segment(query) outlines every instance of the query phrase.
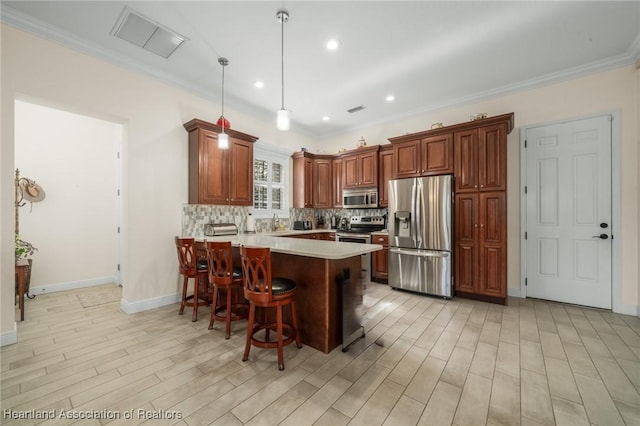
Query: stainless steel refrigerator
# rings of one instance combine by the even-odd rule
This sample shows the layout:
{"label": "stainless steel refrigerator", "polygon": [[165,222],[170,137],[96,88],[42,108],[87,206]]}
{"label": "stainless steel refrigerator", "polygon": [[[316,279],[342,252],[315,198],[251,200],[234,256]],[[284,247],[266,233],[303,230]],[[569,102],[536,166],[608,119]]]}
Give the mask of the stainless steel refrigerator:
{"label": "stainless steel refrigerator", "polygon": [[453,240],[452,221],[453,179],[452,174],[426,177],[391,180],[389,186],[388,228],[389,232],[389,283],[391,287],[450,298],[452,294],[452,268]]}

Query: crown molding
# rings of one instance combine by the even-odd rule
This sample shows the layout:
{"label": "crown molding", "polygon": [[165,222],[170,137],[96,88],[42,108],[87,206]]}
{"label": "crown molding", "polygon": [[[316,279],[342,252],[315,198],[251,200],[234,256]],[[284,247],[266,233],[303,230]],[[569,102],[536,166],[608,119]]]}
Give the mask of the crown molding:
{"label": "crown molding", "polygon": [[[324,139],[402,120],[412,118],[429,113],[474,103],[493,98],[569,80],[587,75],[610,70],[633,64],[640,70],[640,31],[625,53],[524,81],[490,89],[443,102],[431,104],[423,107],[399,114],[388,116],[381,120],[370,121],[363,125],[346,128],[335,132],[314,132],[308,127],[299,123],[292,122],[292,130],[320,141]],[[3,4],[0,10],[0,21],[7,24],[87,54],[117,65],[123,68],[144,74],[170,85],[207,99],[213,98],[216,94],[206,91],[187,81],[159,71],[155,68],[139,65],[126,56],[113,54],[83,40],[57,27],[52,27],[42,22]],[[272,112],[257,107],[244,100],[231,97],[236,105],[257,115],[262,119],[267,120]]]}

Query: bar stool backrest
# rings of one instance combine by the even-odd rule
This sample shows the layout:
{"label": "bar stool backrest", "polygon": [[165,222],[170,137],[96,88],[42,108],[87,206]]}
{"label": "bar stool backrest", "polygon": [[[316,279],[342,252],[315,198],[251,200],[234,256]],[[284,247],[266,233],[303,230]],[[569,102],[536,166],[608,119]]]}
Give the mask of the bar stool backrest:
{"label": "bar stool backrest", "polygon": [[179,265],[181,274],[194,275],[197,273],[197,260],[195,246],[195,238],[181,238],[176,236],[175,241],[177,252]]}
{"label": "bar stool backrest", "polygon": [[241,246],[241,252],[242,266],[244,278],[244,290],[245,298],[257,304],[272,302],[272,288],[271,254],[269,248],[262,248]]}
{"label": "bar stool backrest", "polygon": [[214,284],[224,286],[228,286],[232,284],[233,280],[233,260],[232,245],[230,241],[225,242],[206,242],[205,245],[207,255],[207,259],[209,271],[209,281]]}

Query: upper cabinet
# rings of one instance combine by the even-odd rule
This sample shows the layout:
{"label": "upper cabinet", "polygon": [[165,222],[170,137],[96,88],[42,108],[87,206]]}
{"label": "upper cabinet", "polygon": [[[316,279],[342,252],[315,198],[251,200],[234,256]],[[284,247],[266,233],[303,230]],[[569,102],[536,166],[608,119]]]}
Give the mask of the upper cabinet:
{"label": "upper cabinet", "polygon": [[333,191],[332,189],[333,207],[336,208],[343,208],[343,186],[342,182],[343,160],[340,158],[334,158],[332,161],[332,183]]}
{"label": "upper cabinet", "polygon": [[463,130],[454,134],[455,142],[455,160],[456,192],[493,191],[501,191],[506,190],[506,147],[507,123],[502,123],[483,126],[475,129]]}
{"label": "upper cabinet", "polygon": [[341,156],[343,161],[343,188],[353,188],[376,187],[378,184],[378,153],[379,145],[357,149]]}
{"label": "upper cabinet", "polygon": [[292,155],[293,161],[293,208],[330,208],[334,206],[333,191],[333,162],[331,156],[318,156],[305,152],[297,152]]}
{"label": "upper cabinet", "polygon": [[332,158],[317,158],[313,160],[313,207],[318,208],[329,208],[333,207],[332,188],[332,180],[333,176],[332,171]]}
{"label": "upper cabinet", "polygon": [[185,129],[189,132],[189,204],[214,204],[248,206],[253,205],[253,144],[259,138],[230,129],[224,129],[229,136],[229,149],[218,149],[218,135],[221,131],[220,127],[215,124],[196,119],[194,119],[184,124]]}
{"label": "upper cabinet", "polygon": [[391,143],[386,145],[381,145],[378,156],[379,182],[379,189],[378,193],[379,201],[379,208],[388,207],[388,182],[393,179],[393,166],[394,152]]}
{"label": "upper cabinet", "polygon": [[393,145],[394,154],[393,161],[393,175],[395,179],[433,175],[453,173],[453,133],[450,132],[442,134],[432,135],[433,131],[419,133],[390,139]]}

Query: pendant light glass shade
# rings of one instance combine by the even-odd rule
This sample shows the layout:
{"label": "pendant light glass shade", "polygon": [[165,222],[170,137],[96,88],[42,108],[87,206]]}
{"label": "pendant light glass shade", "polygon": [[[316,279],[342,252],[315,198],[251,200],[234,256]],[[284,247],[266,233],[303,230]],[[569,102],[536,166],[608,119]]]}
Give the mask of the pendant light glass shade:
{"label": "pendant light glass shade", "polygon": [[290,118],[289,111],[285,110],[286,109],[282,109],[277,112],[277,126],[278,130],[281,130],[286,131],[290,129]]}
{"label": "pendant light glass shade", "polygon": [[281,24],[281,69],[282,73],[281,100],[282,100],[281,109],[277,113],[277,128],[280,130],[287,131],[290,127],[290,113],[285,109],[284,102],[284,24],[288,21],[289,17],[289,13],[284,9],[280,9],[276,15],[277,19]]}
{"label": "pendant light glass shade", "polygon": [[229,140],[228,136],[225,132],[225,124],[228,129],[229,125],[229,121],[224,117],[224,71],[229,62],[227,58],[221,57],[217,59],[219,63],[222,67],[222,112],[220,117],[217,123],[221,126],[222,130],[218,137],[218,149],[229,149]]}
{"label": "pendant light glass shade", "polygon": [[223,149],[228,149],[229,147],[229,139],[228,134],[224,133],[224,129],[223,128],[223,132],[218,135],[218,148]]}

